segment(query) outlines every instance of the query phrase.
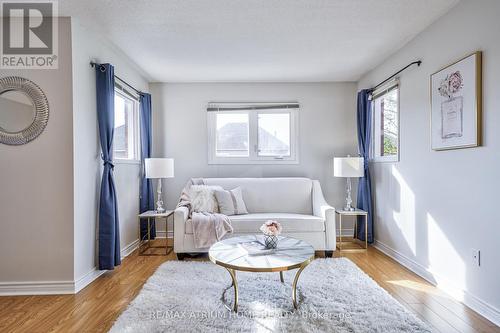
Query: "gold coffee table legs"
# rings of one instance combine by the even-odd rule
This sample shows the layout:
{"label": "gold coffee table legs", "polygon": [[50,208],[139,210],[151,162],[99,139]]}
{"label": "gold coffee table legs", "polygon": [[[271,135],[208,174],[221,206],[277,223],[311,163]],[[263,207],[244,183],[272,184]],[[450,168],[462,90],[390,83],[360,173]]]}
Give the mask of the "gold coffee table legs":
{"label": "gold coffee table legs", "polygon": [[302,272],[307,265],[306,263],[305,265],[301,266],[297,272],[294,279],[292,286],[292,295],[293,305],[296,310],[298,308],[297,295],[296,290],[299,277]]}
{"label": "gold coffee table legs", "polygon": [[[236,271],[233,269],[226,268],[230,275],[232,280],[232,284],[227,288],[224,291],[221,299],[224,305],[228,310],[232,311],[237,312],[238,306],[238,286],[236,276]],[[230,289],[232,286],[234,290],[234,299],[233,306],[230,306],[225,300],[225,295],[226,291]]]}
{"label": "gold coffee table legs", "polygon": [[[224,290],[221,299],[225,307],[230,311],[238,312],[238,285],[236,277],[236,271],[233,269],[226,268],[230,275],[232,280],[232,284]],[[298,309],[297,292],[297,286],[299,278],[303,270],[308,266],[308,262],[300,267],[295,275],[292,286],[292,298],[294,309]],[[234,300],[232,306],[226,301],[225,294],[230,288],[234,288]],[[280,282],[284,283],[283,271],[280,271]]]}

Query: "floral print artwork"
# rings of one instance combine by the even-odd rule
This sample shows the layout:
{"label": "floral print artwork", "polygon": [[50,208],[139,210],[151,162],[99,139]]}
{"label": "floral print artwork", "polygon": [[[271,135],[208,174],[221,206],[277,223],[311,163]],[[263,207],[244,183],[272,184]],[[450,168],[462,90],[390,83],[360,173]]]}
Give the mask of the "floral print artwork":
{"label": "floral print artwork", "polygon": [[441,103],[441,129],[442,127],[441,136],[443,139],[447,139],[457,137],[461,137],[463,134],[463,96],[455,96],[463,87],[463,79],[460,71],[456,71],[449,74],[440,82],[438,89],[439,94],[447,99]]}
{"label": "floral print artwork", "polygon": [[476,147],[481,145],[481,121],[482,77],[482,51],[477,51],[442,68],[430,75],[431,129],[431,149],[436,150]]}
{"label": "floral print artwork", "polygon": [[460,71],[456,71],[456,72],[450,74],[445,77],[441,82],[440,86],[438,90],[441,96],[448,98],[450,98],[456,93],[463,87],[463,80]]}

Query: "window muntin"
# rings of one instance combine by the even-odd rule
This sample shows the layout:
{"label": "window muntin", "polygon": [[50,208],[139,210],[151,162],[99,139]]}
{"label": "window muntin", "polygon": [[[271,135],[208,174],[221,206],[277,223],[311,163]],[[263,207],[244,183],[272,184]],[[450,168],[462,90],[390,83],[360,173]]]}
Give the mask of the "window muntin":
{"label": "window muntin", "polygon": [[118,161],[139,161],[139,142],[138,109],[138,101],[132,98],[118,89],[115,89],[115,97],[114,102],[115,104],[113,150],[113,158]]}
{"label": "window muntin", "polygon": [[267,107],[243,109],[238,105],[230,107],[238,110],[220,110],[213,108],[207,112],[208,138],[208,164],[298,164],[298,158],[298,108],[271,108]]}
{"label": "window muntin", "polygon": [[396,84],[379,93],[375,93],[373,99],[373,116],[372,157],[374,161],[399,161],[399,155],[399,86]]}

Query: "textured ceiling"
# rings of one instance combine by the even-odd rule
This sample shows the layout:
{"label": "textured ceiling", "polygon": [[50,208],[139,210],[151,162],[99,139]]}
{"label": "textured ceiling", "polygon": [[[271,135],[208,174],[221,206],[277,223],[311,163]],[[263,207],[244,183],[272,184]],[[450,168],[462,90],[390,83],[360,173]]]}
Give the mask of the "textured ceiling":
{"label": "textured ceiling", "polygon": [[459,0],[154,0],[148,1],[126,0],[59,0],[59,15],[76,17],[85,25],[102,33],[135,62],[153,81],[168,82],[210,81],[355,81],[362,75],[377,65],[456,4]]}

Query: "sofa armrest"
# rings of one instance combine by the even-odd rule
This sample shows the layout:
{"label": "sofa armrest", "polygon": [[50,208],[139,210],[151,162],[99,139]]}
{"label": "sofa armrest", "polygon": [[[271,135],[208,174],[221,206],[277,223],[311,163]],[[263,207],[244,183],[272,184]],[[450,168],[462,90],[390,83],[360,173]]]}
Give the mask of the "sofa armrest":
{"label": "sofa armrest", "polygon": [[323,195],[320,184],[318,180],[313,180],[313,189],[312,198],[313,214],[324,219],[325,221],[326,250],[335,250],[336,246],[336,233],[335,212],[335,208],[329,205],[326,201]]}
{"label": "sofa armrest", "polygon": [[177,207],[174,212],[174,252],[179,253],[177,252],[182,252],[184,240],[185,230],[185,225],[189,215],[189,211],[187,207]]}

